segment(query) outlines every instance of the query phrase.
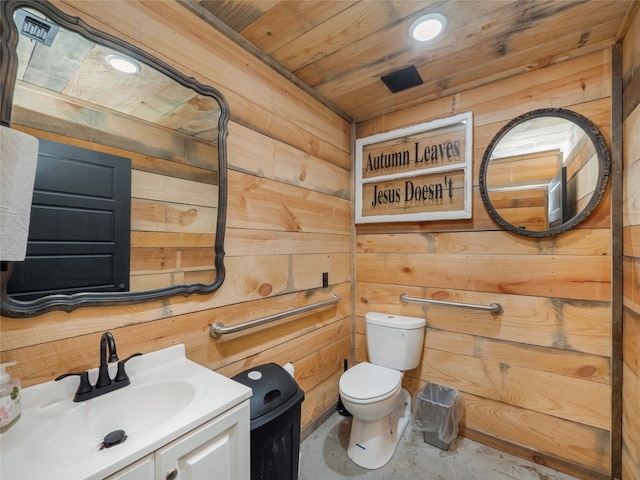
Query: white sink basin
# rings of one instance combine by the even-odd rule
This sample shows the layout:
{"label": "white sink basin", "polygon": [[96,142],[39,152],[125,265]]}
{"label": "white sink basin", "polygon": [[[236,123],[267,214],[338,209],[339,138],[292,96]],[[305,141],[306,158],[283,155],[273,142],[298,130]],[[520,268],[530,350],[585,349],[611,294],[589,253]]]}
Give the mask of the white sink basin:
{"label": "white sink basin", "polygon": [[[50,382],[23,389],[23,415],[14,426],[0,438],[0,476],[3,480],[97,478],[104,478],[211,419],[249,397],[252,393],[249,388],[185,359],[183,344],[131,359],[127,364],[131,385],[84,402],[72,402],[73,396],[78,384],[77,376],[55,382]],[[118,430],[124,441],[105,449],[105,436]],[[96,370],[89,373],[93,385],[98,375]]]}
{"label": "white sink basin", "polygon": [[[75,458],[84,458],[104,448],[104,437],[113,431],[124,430],[127,440],[134,437],[147,435],[165,421],[179,414],[192,400],[195,394],[195,388],[186,382],[166,382],[139,386],[131,386],[82,403],[74,403],[69,409],[67,404],[42,409],[34,413],[32,420],[35,424],[24,440],[24,445],[29,447],[25,450],[25,457],[37,462],[46,462],[71,461]],[[120,444],[110,448],[117,448]]]}

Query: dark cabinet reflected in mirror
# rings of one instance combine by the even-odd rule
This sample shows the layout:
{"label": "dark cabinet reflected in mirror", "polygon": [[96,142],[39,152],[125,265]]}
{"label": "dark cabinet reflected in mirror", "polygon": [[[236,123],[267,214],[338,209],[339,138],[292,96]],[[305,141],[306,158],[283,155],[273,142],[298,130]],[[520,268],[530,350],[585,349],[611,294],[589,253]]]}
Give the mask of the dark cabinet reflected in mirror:
{"label": "dark cabinet reflected in mirror", "polygon": [[480,191],[485,206],[493,218],[505,229],[518,234],[531,237],[542,237],[558,234],[576,226],[590,214],[599,202],[606,188],[610,166],[610,159],[605,140],[596,126],[585,117],[565,109],[540,109],[525,114],[507,123],[492,140],[483,157],[480,169]]}
{"label": "dark cabinet reflected in mirror", "polygon": [[[99,246],[114,241],[99,231],[109,231],[108,221],[101,227],[95,218],[106,216],[94,197],[104,197],[83,188],[83,183],[101,185],[102,180],[82,176],[81,169],[59,167],[69,158],[49,166],[44,178],[60,175],[60,182],[44,182],[54,186],[47,193],[56,210],[58,229],[53,229],[40,200],[32,208],[32,217],[42,221],[31,228],[26,261],[4,266],[2,285],[2,315],[18,317],[35,315],[54,309],[72,310],[76,307],[138,302],[180,294],[209,293],[220,287],[224,278],[223,249],[226,208],[226,139],[229,114],[226,102],[215,88],[203,85],[132,45],[91,28],[81,20],[64,14],[45,1],[11,0],[2,3],[2,96],[0,121],[53,144],[67,145],[79,153],[73,160],[85,164],[83,153],[119,157],[130,161],[130,185],[129,212],[112,221],[121,229],[126,224],[127,251],[115,261],[110,250]],[[48,264],[55,265],[51,274],[60,276],[65,281],[42,284],[41,268]],[[17,276],[33,279],[39,294],[23,292],[25,285],[15,286]],[[96,235],[80,234],[77,240],[68,233],[84,217],[86,231],[96,230]],[[101,274],[118,262],[121,277],[113,281]],[[34,192],[34,200],[43,196],[42,180]],[[76,191],[66,190],[75,171]],[[122,258],[129,262],[122,281]],[[65,199],[74,196],[76,204],[67,207]],[[51,247],[62,236],[67,241]],[[86,215],[93,208],[101,215]],[[86,275],[93,269],[101,275]],[[86,168],[95,173],[99,168]]]}

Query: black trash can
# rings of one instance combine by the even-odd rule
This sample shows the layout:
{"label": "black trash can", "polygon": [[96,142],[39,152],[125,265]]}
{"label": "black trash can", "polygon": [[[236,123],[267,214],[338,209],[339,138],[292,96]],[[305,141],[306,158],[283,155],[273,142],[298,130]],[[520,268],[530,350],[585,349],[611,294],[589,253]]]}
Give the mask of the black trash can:
{"label": "black trash can", "polygon": [[253,393],[250,398],[251,480],[297,480],[299,459],[301,404],[304,399],[304,393],[286,370],[274,363],[269,363],[240,372],[232,379],[252,388]]}

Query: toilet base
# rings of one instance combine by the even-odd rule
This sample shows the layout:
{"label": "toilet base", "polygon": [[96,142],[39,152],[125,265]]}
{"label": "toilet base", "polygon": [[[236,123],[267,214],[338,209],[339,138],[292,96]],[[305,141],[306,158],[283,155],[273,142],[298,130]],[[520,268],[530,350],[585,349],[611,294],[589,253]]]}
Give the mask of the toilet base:
{"label": "toilet base", "polygon": [[347,453],[349,458],[355,463],[367,469],[378,469],[387,463],[393,455],[400,439],[410,420],[411,412],[411,397],[407,390],[402,389],[398,403],[390,414],[378,420],[372,421],[364,421],[354,416],[352,421],[352,425]]}

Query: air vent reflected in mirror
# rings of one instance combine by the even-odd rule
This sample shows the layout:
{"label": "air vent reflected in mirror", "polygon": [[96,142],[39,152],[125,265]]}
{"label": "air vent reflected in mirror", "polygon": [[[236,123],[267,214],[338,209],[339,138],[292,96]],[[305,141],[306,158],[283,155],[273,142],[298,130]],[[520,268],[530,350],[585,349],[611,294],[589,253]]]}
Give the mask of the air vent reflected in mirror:
{"label": "air vent reflected in mirror", "polygon": [[15,15],[15,21],[20,34],[38,42],[42,43],[47,46],[51,45],[57,33],[59,27],[56,25],[44,19],[30,13],[24,10],[18,10]]}

